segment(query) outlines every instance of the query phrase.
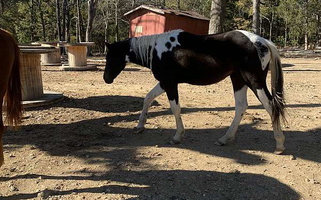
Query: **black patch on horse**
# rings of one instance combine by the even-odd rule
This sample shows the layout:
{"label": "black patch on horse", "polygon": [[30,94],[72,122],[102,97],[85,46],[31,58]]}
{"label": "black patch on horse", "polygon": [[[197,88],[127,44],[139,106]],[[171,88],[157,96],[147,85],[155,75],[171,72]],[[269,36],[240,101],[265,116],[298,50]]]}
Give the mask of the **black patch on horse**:
{"label": "black patch on horse", "polygon": [[172,46],[170,42],[166,42],[165,45],[169,50],[171,47]]}

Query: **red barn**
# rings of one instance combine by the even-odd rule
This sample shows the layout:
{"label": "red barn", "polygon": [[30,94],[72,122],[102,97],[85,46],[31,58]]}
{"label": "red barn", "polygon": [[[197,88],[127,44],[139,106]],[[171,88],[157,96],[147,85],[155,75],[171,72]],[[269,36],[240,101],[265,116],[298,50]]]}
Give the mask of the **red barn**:
{"label": "red barn", "polygon": [[146,35],[158,34],[172,30],[179,29],[196,34],[207,34],[209,25],[209,19],[201,15],[194,12],[188,11],[181,11],[166,9],[157,8],[153,6],[142,5],[124,14],[124,16],[129,19],[130,23],[129,37],[136,37]]}

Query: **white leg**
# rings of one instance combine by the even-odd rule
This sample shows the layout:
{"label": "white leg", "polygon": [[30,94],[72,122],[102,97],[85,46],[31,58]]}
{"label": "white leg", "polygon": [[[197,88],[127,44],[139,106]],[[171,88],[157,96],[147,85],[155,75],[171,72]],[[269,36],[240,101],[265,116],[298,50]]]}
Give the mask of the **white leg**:
{"label": "white leg", "polygon": [[146,96],[144,100],[144,102],[143,109],[139,118],[139,122],[136,128],[137,128],[137,130],[136,132],[138,133],[143,131],[147,120],[147,115],[148,109],[153,100],[160,95],[165,92],[161,87],[159,82]]}
{"label": "white leg", "polygon": [[247,99],[247,91],[248,87],[247,86],[243,86],[241,89],[235,92],[234,91],[235,105],[235,115],[231,125],[225,135],[218,140],[215,144],[219,145],[223,145],[227,143],[229,140],[233,140],[235,139],[235,135],[241,120],[243,115],[246,110],[248,106]]}
{"label": "white leg", "polygon": [[278,120],[277,122],[273,123],[272,114],[272,109],[271,102],[268,98],[264,90],[262,89],[258,89],[260,90],[257,90],[258,97],[262,104],[269,114],[271,118],[273,127],[274,137],[276,141],[276,149],[275,153],[279,154],[283,152],[285,149],[284,145],[285,137],[281,129],[280,121]]}
{"label": "white leg", "polygon": [[181,108],[178,102],[177,104],[175,100],[172,100],[168,102],[170,102],[170,106],[173,113],[175,117],[176,123],[176,129],[177,127],[176,133],[173,138],[171,142],[172,144],[176,144],[180,142],[185,132],[184,126],[181,117]]}

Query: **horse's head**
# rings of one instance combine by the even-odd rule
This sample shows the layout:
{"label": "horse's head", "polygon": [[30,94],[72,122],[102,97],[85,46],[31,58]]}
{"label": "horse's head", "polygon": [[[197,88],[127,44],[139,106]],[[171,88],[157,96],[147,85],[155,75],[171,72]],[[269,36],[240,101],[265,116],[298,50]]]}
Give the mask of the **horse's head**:
{"label": "horse's head", "polygon": [[111,44],[106,43],[107,49],[108,47],[108,52],[106,56],[106,65],[104,74],[104,78],[105,82],[109,84],[113,82],[113,81],[120,73],[125,67],[126,63],[127,62],[126,57],[128,54],[130,49],[130,45],[127,39],[126,41],[118,42]]}

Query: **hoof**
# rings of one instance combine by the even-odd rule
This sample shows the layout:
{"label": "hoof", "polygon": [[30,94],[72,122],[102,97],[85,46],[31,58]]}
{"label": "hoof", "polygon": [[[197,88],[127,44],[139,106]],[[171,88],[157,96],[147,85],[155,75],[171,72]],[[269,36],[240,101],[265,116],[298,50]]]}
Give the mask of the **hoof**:
{"label": "hoof", "polygon": [[274,152],[274,154],[279,155],[283,155],[285,150],[285,148],[281,148],[283,149],[276,149]]}
{"label": "hoof", "polygon": [[143,133],[142,132],[146,129],[144,127],[140,127],[140,128],[135,127],[134,130],[135,130],[135,134]]}
{"label": "hoof", "polygon": [[220,146],[222,146],[227,145],[219,140],[216,142],[215,141],[215,145]]}
{"label": "hoof", "polygon": [[173,139],[170,141],[170,144],[175,145],[176,144],[180,144],[180,141]]}

